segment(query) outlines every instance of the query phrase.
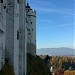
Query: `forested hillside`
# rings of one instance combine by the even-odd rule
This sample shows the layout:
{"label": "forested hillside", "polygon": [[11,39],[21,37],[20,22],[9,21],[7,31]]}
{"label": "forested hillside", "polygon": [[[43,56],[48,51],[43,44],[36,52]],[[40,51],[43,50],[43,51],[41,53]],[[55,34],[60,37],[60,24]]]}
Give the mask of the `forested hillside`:
{"label": "forested hillside", "polygon": [[[36,57],[30,54],[27,54],[27,75],[52,75],[49,71],[48,67],[47,66],[42,59],[37,56]],[[11,66],[7,60],[6,61],[1,71],[0,70],[0,75],[14,75],[14,71],[12,66]]]}
{"label": "forested hillside", "polygon": [[28,65],[27,72],[28,70],[28,75],[52,75],[49,71],[47,66],[42,59],[37,56],[36,57],[30,54],[28,54],[28,58],[27,59],[28,64],[27,67]]}

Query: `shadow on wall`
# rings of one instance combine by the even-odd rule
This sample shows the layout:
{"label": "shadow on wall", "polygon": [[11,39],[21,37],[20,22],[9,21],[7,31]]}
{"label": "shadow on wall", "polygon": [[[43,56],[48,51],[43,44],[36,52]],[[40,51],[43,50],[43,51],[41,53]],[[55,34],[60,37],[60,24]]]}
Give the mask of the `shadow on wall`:
{"label": "shadow on wall", "polygon": [[30,54],[36,55],[36,45],[31,43],[27,43],[27,53],[32,53]]}
{"label": "shadow on wall", "polygon": [[27,75],[52,75],[47,66],[44,62],[44,59],[43,61],[40,57],[39,59],[39,56],[33,56],[32,54],[28,53],[27,56]]}
{"label": "shadow on wall", "polygon": [[13,66],[10,65],[7,59],[5,59],[5,63],[1,71],[0,70],[0,75],[16,75],[14,73]]}

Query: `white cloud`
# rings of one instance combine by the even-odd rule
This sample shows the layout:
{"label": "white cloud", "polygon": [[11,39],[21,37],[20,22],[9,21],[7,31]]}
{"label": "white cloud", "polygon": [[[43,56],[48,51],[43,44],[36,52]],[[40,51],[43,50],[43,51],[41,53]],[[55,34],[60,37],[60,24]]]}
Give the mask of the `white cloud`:
{"label": "white cloud", "polygon": [[43,0],[44,1],[40,0],[29,0],[31,4],[31,1],[33,3],[32,8],[36,10],[38,14],[39,13],[48,13],[48,14],[52,13],[57,14],[70,16],[74,16],[75,14],[74,15],[74,10],[72,9],[67,8],[63,8],[57,7],[55,3],[51,1]]}
{"label": "white cloud", "polygon": [[49,28],[48,26],[48,28],[40,29],[40,31],[51,29],[58,28],[66,27],[71,26],[75,26],[72,24],[61,24],[63,25],[54,26]]}
{"label": "white cloud", "polygon": [[74,11],[72,11],[65,9],[67,10],[62,9],[58,9],[50,8],[40,7],[42,8],[37,9],[37,12],[42,13],[46,13],[50,14],[51,13],[63,15],[74,16],[75,15]]}

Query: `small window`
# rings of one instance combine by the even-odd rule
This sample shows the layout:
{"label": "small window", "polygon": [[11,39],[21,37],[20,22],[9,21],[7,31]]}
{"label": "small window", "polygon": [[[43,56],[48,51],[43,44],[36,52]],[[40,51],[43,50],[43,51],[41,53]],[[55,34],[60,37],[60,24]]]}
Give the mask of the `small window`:
{"label": "small window", "polygon": [[32,30],[33,32],[33,27]]}
{"label": "small window", "polygon": [[31,23],[32,25],[32,22]]}
{"label": "small window", "polygon": [[0,34],[2,37],[3,33],[3,32],[0,28]]}
{"label": "small window", "polygon": [[4,6],[4,9],[6,9],[6,6]]}
{"label": "small window", "polygon": [[0,0],[0,3],[3,3],[3,0]]}
{"label": "small window", "polygon": [[32,33],[27,33],[30,35]]}
{"label": "small window", "polygon": [[26,10],[29,12],[29,9]]}
{"label": "small window", "polygon": [[36,40],[35,41],[36,43]]}
{"label": "small window", "polygon": [[19,3],[19,0],[16,1]]}
{"label": "small window", "polygon": [[17,38],[19,41],[19,31],[17,31]]}

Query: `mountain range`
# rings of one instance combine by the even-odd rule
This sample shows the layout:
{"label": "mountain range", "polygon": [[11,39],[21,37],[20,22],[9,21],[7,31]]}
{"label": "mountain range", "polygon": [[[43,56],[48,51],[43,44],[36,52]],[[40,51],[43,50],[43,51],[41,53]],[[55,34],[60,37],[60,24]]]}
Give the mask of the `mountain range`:
{"label": "mountain range", "polygon": [[53,56],[51,55],[57,56],[55,55],[60,56],[58,55],[63,56],[74,56],[75,54],[75,49],[63,47],[59,47],[61,48],[45,48],[37,49],[36,51],[37,55],[50,55]]}

